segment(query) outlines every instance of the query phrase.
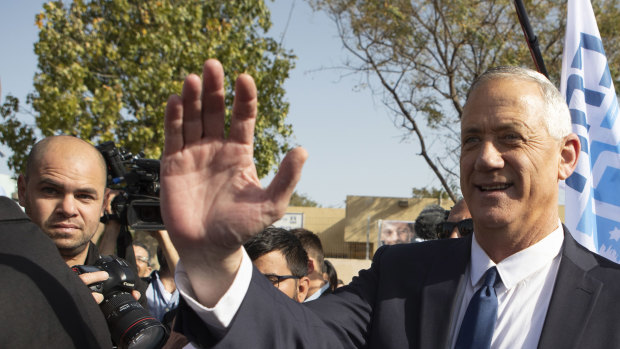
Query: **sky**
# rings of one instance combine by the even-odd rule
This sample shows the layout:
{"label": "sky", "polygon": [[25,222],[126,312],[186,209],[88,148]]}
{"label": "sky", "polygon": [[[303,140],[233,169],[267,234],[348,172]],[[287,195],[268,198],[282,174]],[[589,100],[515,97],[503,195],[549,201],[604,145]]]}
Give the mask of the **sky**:
{"label": "sky", "polygon": [[[291,104],[287,122],[293,126],[292,144],[304,147],[310,153],[296,191],[304,194],[324,207],[344,208],[347,195],[395,197],[410,197],[412,187],[440,186],[422,158],[416,155],[419,149],[413,140],[404,140],[405,131],[395,126],[392,118],[378,96],[373,96],[368,89],[356,89],[357,85],[365,79],[361,76],[344,76],[346,72],[336,69],[348,56],[342,45],[333,22],[323,13],[315,13],[303,0],[266,1],[271,10],[273,26],[268,35],[282,41],[283,45],[297,56],[296,66],[285,83],[286,99]],[[0,5],[0,36],[0,77],[2,84],[2,101],[7,94],[15,95],[23,103],[27,94],[33,91],[32,81],[37,63],[33,48],[38,31],[34,23],[34,16],[41,11],[44,1],[32,0],[1,0]],[[0,146],[0,151],[7,156],[0,158],[0,174],[12,175],[7,165],[9,149]],[[266,186],[272,177],[270,175],[261,182]]]}

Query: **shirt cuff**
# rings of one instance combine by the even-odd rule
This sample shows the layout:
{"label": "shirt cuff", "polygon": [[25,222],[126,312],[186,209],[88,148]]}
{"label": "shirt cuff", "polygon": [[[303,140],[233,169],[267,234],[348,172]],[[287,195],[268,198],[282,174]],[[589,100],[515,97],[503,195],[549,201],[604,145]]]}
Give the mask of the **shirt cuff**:
{"label": "shirt cuff", "polygon": [[214,307],[210,308],[204,306],[197,301],[188,276],[180,260],[177,265],[175,275],[175,280],[178,290],[192,310],[197,314],[204,323],[219,330],[225,330],[230,324],[241,304],[248,290],[252,275],[252,264],[251,260],[243,248],[243,255],[240,267],[230,287]]}

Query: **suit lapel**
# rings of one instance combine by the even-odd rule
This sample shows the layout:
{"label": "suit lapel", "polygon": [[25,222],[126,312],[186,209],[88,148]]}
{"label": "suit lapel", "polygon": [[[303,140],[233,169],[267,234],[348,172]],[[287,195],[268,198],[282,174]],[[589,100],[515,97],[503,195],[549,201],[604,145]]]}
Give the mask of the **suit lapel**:
{"label": "suit lapel", "polygon": [[588,275],[588,271],[597,265],[597,261],[577,244],[564,226],[564,243],[562,251],[562,256],[555,284],[539,342],[539,348],[563,348],[574,347],[579,342],[603,286],[601,282]]}
{"label": "suit lapel", "polygon": [[454,301],[460,281],[464,277],[464,273],[470,258],[471,237],[461,239],[443,254],[437,255],[431,265],[422,295],[420,321],[420,344],[422,348],[446,348],[449,344],[450,328]]}

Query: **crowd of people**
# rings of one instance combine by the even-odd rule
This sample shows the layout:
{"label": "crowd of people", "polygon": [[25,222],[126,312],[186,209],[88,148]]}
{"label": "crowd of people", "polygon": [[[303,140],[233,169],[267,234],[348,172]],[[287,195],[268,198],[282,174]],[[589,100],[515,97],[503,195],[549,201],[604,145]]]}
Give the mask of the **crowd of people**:
{"label": "crowd of people", "polygon": [[[305,229],[287,230],[270,226],[283,215],[308,154],[301,147],[288,152],[271,184],[262,189],[253,164],[253,135],[258,95],[252,77],[243,73],[237,78],[229,132],[225,132],[224,73],[219,61],[207,60],[201,78],[192,74],[185,79],[182,95],[169,97],[165,119],[165,142],[161,166],[161,214],[167,230],[149,232],[157,243],[156,262],[150,246],[137,241],[121,247],[113,219],[102,231],[100,220],[109,209],[110,191],[106,189],[106,162],[98,150],[87,142],[71,136],[52,136],[32,146],[25,171],[18,179],[18,199],[26,214],[8,198],[0,198],[0,273],[4,285],[0,305],[9,318],[0,333],[2,347],[110,348],[128,346],[125,340],[108,330],[100,305],[105,296],[92,288],[114,277],[107,270],[76,273],[70,267],[97,264],[101,252],[93,241],[101,241],[104,253],[124,256],[128,268],[138,275],[131,294],[165,330],[168,342],[155,330],[153,347],[289,348],[619,348],[620,334],[614,326],[619,317],[620,266],[581,247],[561,223],[557,211],[558,183],[573,173],[580,151],[580,142],[571,131],[569,110],[558,90],[543,76],[525,68],[499,67],[480,75],[471,86],[461,119],[460,185],[464,198],[447,211],[437,205],[425,208],[413,223],[398,225],[375,254],[370,269],[360,271],[350,284],[341,287],[334,267],[325,257],[319,236]],[[417,237],[425,241],[410,244]]]}

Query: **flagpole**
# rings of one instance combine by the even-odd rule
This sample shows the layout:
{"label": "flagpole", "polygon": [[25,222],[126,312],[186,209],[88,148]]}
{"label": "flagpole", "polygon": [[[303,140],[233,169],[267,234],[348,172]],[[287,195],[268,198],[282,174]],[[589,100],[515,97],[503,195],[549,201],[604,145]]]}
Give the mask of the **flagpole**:
{"label": "flagpole", "polygon": [[538,71],[539,72],[549,78],[549,76],[541,53],[537,36],[535,35],[531,26],[529,20],[525,7],[522,0],[516,0],[514,1],[517,14],[525,37],[533,60],[535,64]]}

